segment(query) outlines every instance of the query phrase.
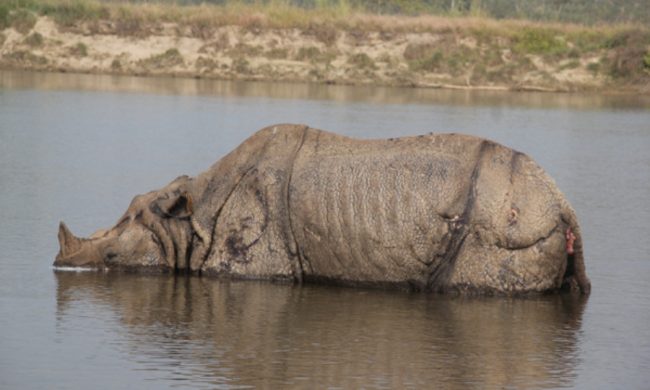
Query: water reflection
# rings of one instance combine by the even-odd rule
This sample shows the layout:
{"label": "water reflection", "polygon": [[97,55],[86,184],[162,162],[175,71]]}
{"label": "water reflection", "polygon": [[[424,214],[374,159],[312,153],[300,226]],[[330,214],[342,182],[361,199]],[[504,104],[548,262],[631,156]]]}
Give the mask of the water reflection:
{"label": "water reflection", "polygon": [[466,91],[420,88],[401,88],[362,86],[349,86],[296,83],[251,82],[161,77],[136,77],[104,75],[24,72],[16,71],[0,71],[0,89],[83,90],[110,92],[122,92],[176,95],[199,95],[229,97],[271,97],[275,99],[326,100],[337,102],[358,102],[388,104],[433,104],[463,106],[496,106],[513,107],[586,109],[590,110],[620,108],[650,108],[650,96],[627,94],[553,93],[491,91]]}
{"label": "water reflection", "polygon": [[147,366],[152,379],[173,380],[191,379],[195,383],[230,386],[251,385],[258,387],[368,387],[393,388],[406,386],[451,388],[554,387],[572,386],[578,360],[582,317],[585,301],[580,297],[552,296],[530,299],[502,299],[431,296],[399,292],[371,291],[314,286],[298,287],[260,282],[232,282],[203,278],[170,277],[87,273],[57,273],[57,320],[71,326],[78,322],[66,318],[75,306],[91,307],[98,312],[106,310],[119,320],[119,331],[127,334],[128,354]]}

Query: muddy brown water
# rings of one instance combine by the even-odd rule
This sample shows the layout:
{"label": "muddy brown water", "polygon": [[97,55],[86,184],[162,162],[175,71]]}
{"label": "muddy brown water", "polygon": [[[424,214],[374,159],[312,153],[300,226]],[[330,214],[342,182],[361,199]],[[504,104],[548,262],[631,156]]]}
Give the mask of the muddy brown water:
{"label": "muddy brown water", "polygon": [[[475,92],[232,82],[10,72],[0,72],[0,383],[1,389],[62,388],[438,388],[647,388],[650,373],[650,100],[637,96],[624,96]],[[318,286],[299,287],[261,282],[231,282],[200,278],[52,271],[51,264],[57,251],[56,226],[61,218],[80,236],[114,224],[134,195],[162,186],[180,174],[201,172],[260,127],[279,122],[297,122],[357,137],[392,137],[430,132],[461,132],[487,137],[532,155],[556,180],[578,212],[584,235],[587,269],[594,288],[588,300],[563,295],[520,299],[491,297],[469,298]]]}

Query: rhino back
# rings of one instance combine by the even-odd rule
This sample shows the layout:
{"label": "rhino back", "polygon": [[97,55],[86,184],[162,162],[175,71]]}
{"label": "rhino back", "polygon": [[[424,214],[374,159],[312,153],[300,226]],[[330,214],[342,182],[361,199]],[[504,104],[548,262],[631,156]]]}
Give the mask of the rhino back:
{"label": "rhino back", "polygon": [[472,137],[457,135],[432,135],[386,140],[354,140],[327,133],[310,130],[294,164],[294,171],[289,194],[292,226],[306,278],[369,283],[406,283],[418,286],[427,284],[429,270],[444,259],[455,234],[450,228],[463,212],[466,205],[472,171],[481,141]]}

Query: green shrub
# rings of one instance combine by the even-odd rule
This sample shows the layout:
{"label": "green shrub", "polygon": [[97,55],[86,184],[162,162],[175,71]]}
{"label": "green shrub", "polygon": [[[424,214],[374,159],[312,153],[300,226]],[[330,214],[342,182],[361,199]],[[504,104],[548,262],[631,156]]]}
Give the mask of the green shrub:
{"label": "green shrub", "polygon": [[336,41],[338,37],[338,32],[334,26],[328,24],[322,23],[310,23],[308,27],[305,31],[305,34],[313,36],[318,40],[328,46],[333,45]]}
{"label": "green shrub", "polygon": [[10,26],[10,10],[7,4],[0,4],[0,29],[4,29]]}
{"label": "green shrub", "polygon": [[336,57],[338,52],[333,49],[329,49],[325,51],[322,51],[316,47],[312,46],[305,47],[301,47],[296,54],[295,59],[299,61],[308,61],[312,63],[319,63],[326,64],[331,62]]}
{"label": "green shrub", "polygon": [[247,74],[251,72],[250,65],[248,61],[244,58],[239,58],[233,59],[232,68],[235,72],[243,74]]}
{"label": "green shrub", "polygon": [[251,45],[244,43],[239,43],[227,52],[232,56],[253,57],[259,56],[263,51],[263,47],[259,45]]}
{"label": "green shrub", "polygon": [[25,9],[19,9],[9,14],[10,16],[11,26],[21,33],[26,34],[33,28],[37,21],[37,17],[31,12]]}
{"label": "green shrub", "polygon": [[613,78],[624,78],[632,80],[647,76],[646,57],[648,53],[648,46],[650,46],[650,32],[639,30],[629,30],[615,35],[615,39],[609,42],[614,45],[610,52],[607,61],[609,73]]}
{"label": "green shrub", "polygon": [[458,76],[465,72],[474,64],[481,62],[481,55],[477,51],[464,46],[458,46],[451,49],[446,57],[446,69],[451,75]]}
{"label": "green shrub", "polygon": [[587,70],[595,74],[599,73],[601,66],[600,62],[592,62],[587,65]]}
{"label": "green shrub", "polygon": [[288,50],[285,48],[274,48],[270,50],[266,52],[265,51],[265,56],[270,59],[286,59],[288,56]]}
{"label": "green shrub", "polygon": [[195,68],[197,69],[201,69],[206,68],[211,70],[216,68],[218,65],[215,60],[211,58],[207,58],[203,56],[199,56],[196,61],[195,64]]}
{"label": "green shrub", "polygon": [[39,33],[38,32],[34,32],[28,36],[24,39],[24,43],[30,46],[35,47],[41,46],[43,44],[44,40],[43,36]]}
{"label": "green shrub", "polygon": [[574,69],[579,67],[580,66],[580,62],[577,60],[571,60],[561,65],[558,70],[560,71],[568,69]]}
{"label": "green shrub", "polygon": [[98,2],[79,0],[73,0],[64,2],[45,2],[41,7],[41,13],[52,17],[57,24],[64,26],[72,26],[81,21],[95,20],[109,17],[109,12],[107,7],[102,5]]}
{"label": "green shrub", "polygon": [[567,52],[567,57],[576,59],[579,58],[580,58],[581,54],[579,50],[575,47],[571,49],[570,49],[568,53]]}
{"label": "green shrub", "polygon": [[502,83],[511,83],[516,75],[519,68],[517,64],[509,63],[494,69],[489,70],[486,75],[486,79],[491,82]]}
{"label": "green shrub", "polygon": [[88,49],[87,47],[84,43],[80,42],[70,48],[70,54],[77,57],[84,57],[88,55]]}
{"label": "green shrub", "polygon": [[295,59],[299,61],[310,61],[314,60],[320,56],[321,55],[321,51],[316,47],[310,46],[306,47],[301,47],[298,51],[296,55]]}
{"label": "green shrub", "polygon": [[353,55],[348,58],[348,63],[357,67],[361,69],[375,69],[377,68],[374,62],[367,54],[363,53],[359,53],[354,55]]}
{"label": "green shrub", "polygon": [[175,48],[171,48],[163,53],[157,55],[153,55],[146,59],[139,61],[140,65],[156,69],[171,67],[178,65],[183,64],[184,61],[182,56],[179,51]]}
{"label": "green shrub", "polygon": [[408,44],[405,49],[403,55],[404,59],[408,61],[412,61],[421,60],[429,56],[437,50],[437,46],[433,44]]}
{"label": "green shrub", "polygon": [[396,66],[398,62],[396,58],[392,57],[389,52],[385,52],[378,56],[376,61],[384,63],[392,67]]}
{"label": "green shrub", "polygon": [[29,51],[19,50],[5,55],[5,59],[20,65],[28,65],[43,66],[47,64],[48,62],[46,58],[42,56],[35,55]]}
{"label": "green shrub", "polygon": [[420,59],[408,61],[409,68],[414,71],[419,71],[432,72],[440,69],[444,58],[443,54],[441,50],[436,50],[429,54],[425,57]]}
{"label": "green shrub", "polygon": [[110,17],[115,23],[115,31],[117,35],[124,36],[134,36],[141,37],[148,36],[150,32],[146,29],[146,18],[155,18],[160,21],[164,20],[162,15],[155,16],[148,12],[143,8],[138,8],[138,6],[129,7],[125,5],[111,7]]}
{"label": "green shrub", "polygon": [[611,49],[624,46],[626,45],[631,35],[629,31],[620,31],[608,37],[604,42],[603,46],[606,48]]}
{"label": "green shrub", "polygon": [[408,64],[410,69],[417,72],[421,71],[428,72],[432,72],[438,70],[440,70],[443,64],[444,56],[439,44],[410,44],[406,47],[403,55]]}
{"label": "green shrub", "polygon": [[521,32],[517,33],[514,38],[514,44],[513,48],[515,52],[522,54],[558,55],[566,53],[568,50],[568,45],[564,40],[557,37],[555,32],[549,29],[533,28],[524,28]]}

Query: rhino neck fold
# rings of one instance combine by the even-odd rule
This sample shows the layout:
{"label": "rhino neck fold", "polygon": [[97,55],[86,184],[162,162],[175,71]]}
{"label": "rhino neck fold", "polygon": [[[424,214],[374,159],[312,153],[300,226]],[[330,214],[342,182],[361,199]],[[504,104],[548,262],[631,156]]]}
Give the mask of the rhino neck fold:
{"label": "rhino neck fold", "polygon": [[[214,249],[216,225],[223,208],[241,182],[258,164],[264,155],[268,144],[268,139],[260,140],[260,135],[256,134],[233,151],[225,156],[206,171],[198,175],[193,181],[193,193],[198,200],[195,212],[191,218],[191,226],[194,233],[189,261],[189,266],[192,271],[200,273],[204,264],[213,253]],[[255,150],[255,146],[259,146],[259,141],[265,142],[261,151]]]}
{"label": "rhino neck fold", "polygon": [[291,187],[293,172],[297,158],[304,145],[309,127],[304,125],[303,133],[298,147],[291,158],[290,169],[286,183],[285,190],[285,207],[287,214],[289,232],[287,232],[287,236],[291,238],[287,242],[287,251],[291,256],[296,258],[293,271],[295,279],[298,283],[302,283],[304,274],[303,261],[303,255],[296,236],[291,216]]}
{"label": "rhino neck fold", "polygon": [[477,182],[481,172],[481,167],[484,156],[490,147],[494,146],[493,142],[483,140],[480,144],[476,157],[476,161],[470,178],[469,187],[463,212],[458,219],[449,221],[451,235],[444,253],[438,261],[433,261],[430,268],[429,273],[427,289],[434,290],[440,290],[446,288],[462,246],[469,232],[469,226],[476,201],[477,193]]}
{"label": "rhino neck fold", "polygon": [[[286,269],[285,264],[260,267],[255,271],[271,277],[286,277],[289,273],[296,281],[301,281],[302,269],[299,251],[290,218],[291,177],[295,161],[304,145],[309,127],[302,125],[293,125],[288,129],[283,126],[272,126],[260,131],[195,179],[196,186],[194,189],[199,201],[191,224],[195,234],[193,241],[190,268],[194,271],[220,272],[221,263],[235,262],[240,265],[250,261],[241,259],[237,249],[228,243],[235,243],[244,236],[239,236],[241,226],[230,215],[234,207],[247,208],[245,204],[235,205],[245,193],[249,193],[253,202],[262,201],[263,214],[256,217],[252,223],[259,224],[260,239],[267,244],[260,244],[257,240],[244,245],[246,250],[257,251],[257,259],[266,258],[267,264],[275,264],[280,257],[260,250],[270,244],[267,240],[274,242],[274,253],[286,252],[290,269]],[[238,226],[234,236],[228,236],[234,232],[219,231],[226,224],[234,224]],[[269,214],[275,215],[271,219],[275,222],[271,228],[261,220],[269,218]],[[233,268],[232,273],[242,272],[241,268]]]}

